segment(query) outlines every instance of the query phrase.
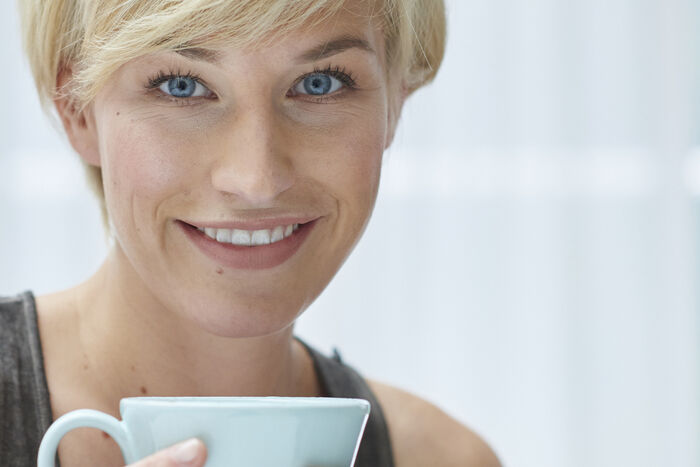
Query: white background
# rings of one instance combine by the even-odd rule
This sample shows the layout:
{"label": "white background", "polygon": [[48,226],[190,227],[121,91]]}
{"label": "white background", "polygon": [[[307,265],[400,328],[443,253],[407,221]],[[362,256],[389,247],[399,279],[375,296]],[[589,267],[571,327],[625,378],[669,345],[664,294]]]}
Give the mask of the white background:
{"label": "white background", "polygon": [[[698,0],[449,0],[449,40],[445,62],[434,84],[413,96],[406,106],[395,144],[387,154],[379,200],[364,238],[330,286],[298,322],[299,335],[326,352],[336,345],[346,360],[368,376],[393,383],[428,398],[480,433],[508,466],[700,466],[700,321],[698,317],[698,199],[700,188],[700,114],[700,6]],[[22,57],[15,15],[0,15],[3,100],[0,124],[0,295],[31,289],[38,294],[74,285],[95,271],[105,252],[97,206],[86,189],[77,159],[40,111],[28,70]]]}

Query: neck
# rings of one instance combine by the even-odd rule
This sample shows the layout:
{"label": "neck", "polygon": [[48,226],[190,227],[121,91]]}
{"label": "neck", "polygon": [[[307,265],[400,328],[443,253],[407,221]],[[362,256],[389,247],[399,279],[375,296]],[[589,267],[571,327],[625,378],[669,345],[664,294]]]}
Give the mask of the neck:
{"label": "neck", "polygon": [[99,271],[74,291],[78,341],[90,368],[95,370],[95,389],[108,401],[117,401],[124,397],[145,396],[319,396],[320,392],[311,360],[302,345],[293,338],[293,324],[275,333],[258,337],[232,338],[212,335],[187,319],[168,310],[149,291],[134,272],[125,267],[126,259],[113,251]]}

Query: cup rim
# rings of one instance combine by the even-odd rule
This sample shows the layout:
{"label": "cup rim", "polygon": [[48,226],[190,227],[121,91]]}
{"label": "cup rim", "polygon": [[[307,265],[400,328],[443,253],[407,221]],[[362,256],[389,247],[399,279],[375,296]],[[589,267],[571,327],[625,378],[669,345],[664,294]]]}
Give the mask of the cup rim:
{"label": "cup rim", "polygon": [[163,396],[141,396],[123,398],[119,401],[121,407],[145,406],[152,407],[173,407],[173,404],[180,407],[222,407],[222,405],[244,409],[267,407],[292,409],[297,408],[322,408],[357,407],[369,409],[370,405],[369,401],[359,398],[315,397],[292,397],[270,396],[187,396],[183,397]]}

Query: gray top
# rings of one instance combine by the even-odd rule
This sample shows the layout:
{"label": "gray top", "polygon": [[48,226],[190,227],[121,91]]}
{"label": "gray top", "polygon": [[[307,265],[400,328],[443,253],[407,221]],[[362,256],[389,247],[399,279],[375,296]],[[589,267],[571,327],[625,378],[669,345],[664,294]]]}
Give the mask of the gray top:
{"label": "gray top", "polygon": [[[34,297],[30,290],[12,297],[0,297],[0,421],[0,457],[2,465],[17,467],[35,466],[40,441],[53,420],[44,368]],[[359,398],[368,400],[372,407],[355,463],[356,467],[394,467],[388,429],[379,403],[365,381],[354,369],[342,362],[336,349],[334,358],[328,358],[297,338],[310,353],[325,396]]]}

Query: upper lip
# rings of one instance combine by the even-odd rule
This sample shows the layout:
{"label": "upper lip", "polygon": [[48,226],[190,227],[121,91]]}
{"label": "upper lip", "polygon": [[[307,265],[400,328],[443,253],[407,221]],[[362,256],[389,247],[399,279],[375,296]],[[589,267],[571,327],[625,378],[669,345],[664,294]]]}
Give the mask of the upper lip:
{"label": "upper lip", "polygon": [[304,224],[315,220],[320,216],[283,216],[285,217],[265,218],[251,220],[229,221],[195,221],[185,220],[181,221],[188,224],[202,229],[207,228],[222,229],[259,230],[272,229],[278,226],[285,226],[295,224]]}

